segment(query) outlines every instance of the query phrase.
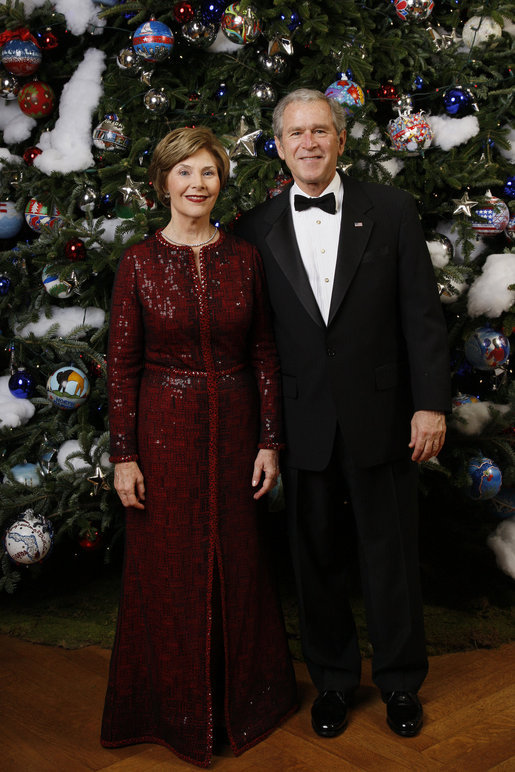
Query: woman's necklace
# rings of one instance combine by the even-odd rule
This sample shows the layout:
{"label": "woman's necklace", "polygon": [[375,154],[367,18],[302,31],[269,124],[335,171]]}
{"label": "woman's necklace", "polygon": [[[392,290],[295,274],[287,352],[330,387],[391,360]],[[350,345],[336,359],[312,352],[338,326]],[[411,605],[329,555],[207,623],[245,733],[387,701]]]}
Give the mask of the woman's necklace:
{"label": "woman's necklace", "polygon": [[195,244],[188,244],[182,243],[175,241],[169,237],[161,230],[161,235],[169,242],[175,245],[180,246],[194,248],[201,247],[209,243],[214,238],[218,231],[218,229],[214,226],[214,231],[208,239],[202,242]]}

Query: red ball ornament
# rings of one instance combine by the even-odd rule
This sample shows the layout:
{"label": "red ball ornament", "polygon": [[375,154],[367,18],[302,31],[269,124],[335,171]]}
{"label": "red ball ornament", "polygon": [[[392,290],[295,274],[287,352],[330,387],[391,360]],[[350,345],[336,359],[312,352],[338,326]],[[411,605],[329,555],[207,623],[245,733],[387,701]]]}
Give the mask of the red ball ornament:
{"label": "red ball ornament", "polygon": [[71,261],[76,261],[83,260],[86,256],[86,249],[83,241],[77,238],[71,238],[66,244],[64,250],[66,258]]}
{"label": "red ball ornament", "polygon": [[26,149],[23,154],[23,158],[27,165],[32,166],[36,157],[43,152],[40,148],[34,146]]}
{"label": "red ball ornament", "polygon": [[97,531],[87,533],[83,538],[79,539],[79,544],[81,548],[87,551],[93,551],[97,549],[101,546],[102,542],[102,535]]}
{"label": "red ball ornament", "polygon": [[28,83],[21,89],[18,95],[18,101],[21,111],[34,118],[40,118],[48,116],[53,111],[55,102],[55,96],[51,86],[46,83],[34,80]]}
{"label": "red ball ornament", "polygon": [[388,84],[381,85],[377,91],[377,97],[379,101],[384,102],[393,100],[397,100],[398,96],[397,91],[395,87],[392,83],[386,83]]}
{"label": "red ball ornament", "polygon": [[173,10],[174,15],[176,20],[181,24],[187,23],[192,20],[195,16],[195,11],[191,4],[186,2],[179,2],[174,5]]}

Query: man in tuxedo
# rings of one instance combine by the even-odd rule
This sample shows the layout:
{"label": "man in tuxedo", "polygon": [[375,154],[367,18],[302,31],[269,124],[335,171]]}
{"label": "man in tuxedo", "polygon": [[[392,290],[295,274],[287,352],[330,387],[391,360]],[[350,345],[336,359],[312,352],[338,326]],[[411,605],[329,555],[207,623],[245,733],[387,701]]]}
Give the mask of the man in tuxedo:
{"label": "man in tuxedo", "polygon": [[335,737],[346,728],[350,699],[359,682],[361,662],[355,625],[346,594],[349,508],[352,513],[370,641],[373,647],[372,674],[386,704],[388,726],[402,736],[415,736],[422,723],[422,709],[417,693],[427,672],[417,545],[417,464],[439,454],[445,435],[445,413],[451,407],[447,335],[432,267],[413,198],[395,187],[359,182],[336,169],[346,142],[345,115],[343,107],[319,92],[301,88],[282,99],[274,111],[274,133],[278,152],[291,171],[294,182],[284,193],[267,201],[241,217],[236,230],[260,249],[266,273],[282,374],[286,452],[283,472],[304,657],[319,694],[312,707],[312,727],[320,736]]}

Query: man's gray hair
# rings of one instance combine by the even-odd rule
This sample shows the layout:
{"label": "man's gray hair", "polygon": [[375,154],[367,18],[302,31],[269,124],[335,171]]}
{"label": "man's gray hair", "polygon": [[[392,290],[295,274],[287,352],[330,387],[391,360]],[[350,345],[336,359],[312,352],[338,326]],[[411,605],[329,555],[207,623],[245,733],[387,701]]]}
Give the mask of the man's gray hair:
{"label": "man's gray hair", "polygon": [[300,88],[291,92],[282,98],[275,107],[273,114],[273,134],[281,139],[283,130],[283,120],[284,112],[287,106],[292,103],[297,102],[309,103],[319,101],[327,103],[331,111],[333,123],[338,136],[346,128],[346,115],[344,107],[338,102],[325,96],[323,92],[317,90],[305,88]]}

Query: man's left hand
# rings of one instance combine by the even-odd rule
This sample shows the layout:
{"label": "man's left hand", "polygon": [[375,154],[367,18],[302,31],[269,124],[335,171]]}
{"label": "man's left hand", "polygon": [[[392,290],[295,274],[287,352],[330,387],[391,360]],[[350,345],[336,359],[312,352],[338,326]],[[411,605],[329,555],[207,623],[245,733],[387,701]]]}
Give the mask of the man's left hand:
{"label": "man's left hand", "polygon": [[446,425],[444,413],[437,411],[421,410],[414,413],[411,422],[411,439],[409,447],[413,449],[412,460],[418,463],[429,460],[431,458],[438,455],[444,443],[446,429]]}

